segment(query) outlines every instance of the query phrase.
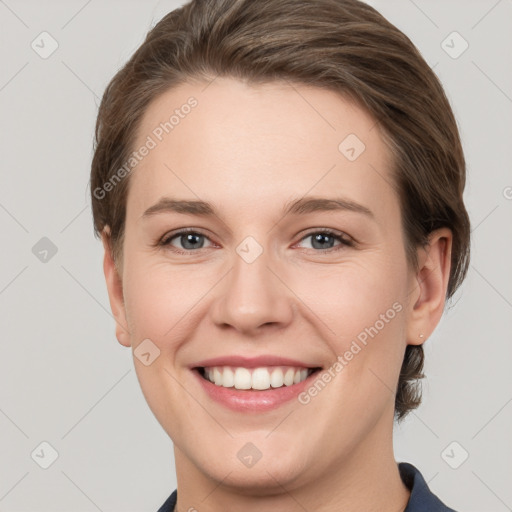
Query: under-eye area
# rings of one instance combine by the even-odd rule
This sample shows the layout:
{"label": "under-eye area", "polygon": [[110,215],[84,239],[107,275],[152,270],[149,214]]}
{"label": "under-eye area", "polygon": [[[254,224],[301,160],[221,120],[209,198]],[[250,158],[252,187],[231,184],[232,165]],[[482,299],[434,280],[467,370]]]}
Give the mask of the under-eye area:
{"label": "under-eye area", "polygon": [[[190,228],[186,228],[165,236],[156,243],[159,246],[167,247],[179,254],[185,254],[197,250],[216,247],[209,237],[196,229]],[[294,245],[294,247],[299,247],[299,243],[306,243],[306,249],[313,249],[315,252],[324,251],[338,250],[344,247],[354,247],[356,242],[350,237],[343,233],[328,229],[319,228],[312,231],[301,238],[300,242]]]}
{"label": "under-eye area", "polygon": [[[453,296],[468,269],[470,223],[463,202],[465,163],[456,121],[438,78],[409,39],[368,4],[354,0],[196,0],[162,19],[111,83],[100,107],[91,185],[95,228],[105,246],[104,270],[119,343],[134,348],[135,368],[143,394],[159,423],[173,441],[178,487],[160,512],[188,509],[191,504],[213,512],[226,510],[295,511],[367,510],[392,511],[441,510],[416,467],[394,460],[393,427],[421,404],[424,348],[442,317],[446,300]],[[135,151],[142,155],[133,172],[119,167]]]}

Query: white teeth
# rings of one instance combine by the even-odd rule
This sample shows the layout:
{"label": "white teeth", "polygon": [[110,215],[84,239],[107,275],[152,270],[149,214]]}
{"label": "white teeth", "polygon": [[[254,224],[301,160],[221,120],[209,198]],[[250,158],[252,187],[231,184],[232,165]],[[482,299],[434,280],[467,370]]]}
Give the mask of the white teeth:
{"label": "white teeth", "polygon": [[284,376],[284,385],[289,386],[293,384],[294,383],[294,379],[295,371],[291,368],[287,370]]}
{"label": "white teeth", "polygon": [[225,367],[223,372],[222,375],[222,385],[225,387],[233,387],[234,385],[234,373],[229,367]]}
{"label": "white teeth", "polygon": [[297,384],[305,380],[311,372],[307,368],[286,367],[263,367],[251,369],[240,367],[234,368],[226,366],[227,367],[214,367],[204,368],[204,374],[207,379],[219,386],[244,390],[252,389],[257,390],[264,390]]}
{"label": "white teeth", "polygon": [[[251,374],[249,370],[245,368],[236,368],[234,376],[234,388],[243,390],[246,389],[250,389],[252,383]],[[215,370],[219,370],[216,367]],[[222,381],[221,385],[224,383]]]}
{"label": "white teeth", "polygon": [[276,368],[272,373],[270,377],[270,383],[271,387],[275,388],[282,387],[284,384],[284,377],[283,372],[281,368]]}
{"label": "white teeth", "polygon": [[253,371],[252,376],[252,389],[263,390],[270,388],[270,375],[269,371],[265,368],[258,368]]}
{"label": "white teeth", "polygon": [[214,368],[213,373],[214,383],[217,385],[221,385],[223,380],[223,376],[221,372],[220,372],[218,368]]}

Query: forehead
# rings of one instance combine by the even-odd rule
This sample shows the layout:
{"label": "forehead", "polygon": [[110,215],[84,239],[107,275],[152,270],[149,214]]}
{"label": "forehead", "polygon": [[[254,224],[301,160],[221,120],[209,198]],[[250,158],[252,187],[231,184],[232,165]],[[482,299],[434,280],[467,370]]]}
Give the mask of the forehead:
{"label": "forehead", "polygon": [[200,199],[239,210],[241,205],[280,205],[292,197],[303,196],[309,192],[317,196],[337,193],[363,203],[371,202],[381,209],[390,208],[389,202],[397,200],[391,187],[389,150],[383,141],[376,121],[365,111],[333,91],[283,82],[276,82],[260,85],[248,85],[236,80],[218,77],[211,83],[186,83],[165,92],[150,103],[139,125],[134,150],[146,145],[151,148],[132,171],[127,210],[139,215],[165,194],[191,199]]}

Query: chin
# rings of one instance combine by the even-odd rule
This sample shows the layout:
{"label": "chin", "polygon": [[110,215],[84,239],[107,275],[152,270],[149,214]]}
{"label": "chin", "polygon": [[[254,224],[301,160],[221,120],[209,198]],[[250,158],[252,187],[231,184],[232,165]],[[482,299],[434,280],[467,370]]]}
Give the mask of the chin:
{"label": "chin", "polygon": [[[280,460],[276,458],[266,460],[260,459],[252,468],[247,468],[237,460],[231,463],[225,462],[219,466],[215,466],[209,471],[209,465],[202,463],[203,470],[208,472],[208,476],[218,482],[222,482],[223,487],[230,488],[240,494],[247,494],[251,496],[281,494],[284,486],[286,488],[294,487],[294,482],[300,480],[307,468],[301,467],[295,459],[284,460]],[[306,482],[308,477],[304,474],[305,480]]]}

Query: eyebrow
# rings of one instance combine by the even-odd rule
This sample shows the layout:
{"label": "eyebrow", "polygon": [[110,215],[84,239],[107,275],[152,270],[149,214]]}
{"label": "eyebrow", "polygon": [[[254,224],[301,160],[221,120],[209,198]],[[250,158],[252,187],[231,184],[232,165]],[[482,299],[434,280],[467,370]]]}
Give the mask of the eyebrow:
{"label": "eyebrow", "polygon": [[[282,215],[302,215],[315,212],[326,211],[349,211],[359,213],[375,220],[375,216],[371,210],[365,206],[351,200],[344,198],[325,198],[308,196],[287,202],[283,208]],[[141,217],[148,218],[156,214],[163,213],[177,213],[208,217],[217,215],[214,207],[209,203],[204,201],[186,200],[179,200],[168,197],[161,197],[159,201],[145,211]]]}

